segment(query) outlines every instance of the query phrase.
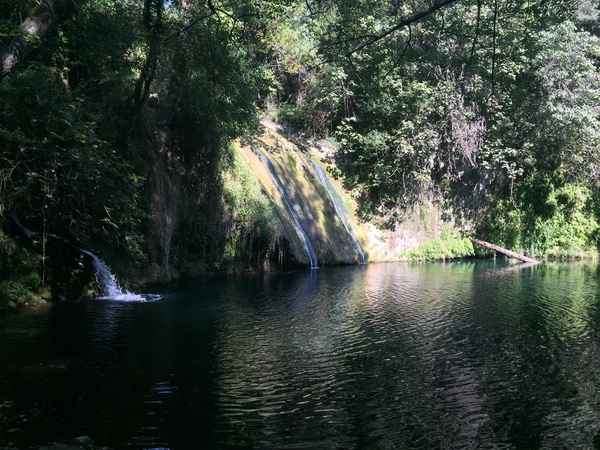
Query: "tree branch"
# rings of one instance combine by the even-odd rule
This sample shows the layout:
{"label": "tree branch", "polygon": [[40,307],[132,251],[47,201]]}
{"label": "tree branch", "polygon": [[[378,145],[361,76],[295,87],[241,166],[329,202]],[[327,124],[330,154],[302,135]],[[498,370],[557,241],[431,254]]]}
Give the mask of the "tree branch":
{"label": "tree branch", "polygon": [[164,39],[163,42],[166,42],[170,40],[178,37],[186,31],[190,29],[196,25],[197,23],[214,15],[217,12],[211,11],[210,13],[199,17],[193,20],[176,32],[169,36]]}
{"label": "tree branch", "polygon": [[497,60],[496,62],[497,29],[498,3],[498,0],[494,0],[493,23],[492,61],[491,80],[491,92],[490,97],[494,97],[495,92],[496,74],[496,68]]}
{"label": "tree branch", "polygon": [[442,0],[440,1],[436,1],[432,6],[425,10],[416,13],[409,17],[404,19],[384,32],[378,35],[376,35],[364,43],[347,52],[344,56],[347,57],[388,36],[403,27],[418,21],[451,4],[459,0]]}
{"label": "tree branch", "polygon": [[26,59],[36,46],[40,39],[44,37],[49,30],[57,23],[61,20],[67,10],[75,4],[75,0],[43,0],[34,8],[20,26],[16,37],[4,47],[0,53],[0,80],[2,80],[13,68]]}
{"label": "tree branch", "polygon": [[481,19],[482,4],[482,0],[478,0],[477,3],[477,14],[475,34],[473,40],[471,49],[469,66],[472,66],[477,42],[479,35]]}
{"label": "tree branch", "polygon": [[219,15],[220,13],[225,15],[232,19],[236,23],[240,20],[235,17],[230,13],[214,5],[212,1],[208,0],[207,5],[210,12],[193,20],[185,26],[176,32],[169,36],[164,39],[163,42],[166,42],[171,40],[177,38],[186,31],[192,28],[197,24],[202,21],[210,17],[215,16],[219,19]]}
{"label": "tree branch", "polygon": [[364,35],[347,38],[327,44],[324,48],[325,49],[343,44],[352,42],[354,41],[366,39],[366,38],[373,39],[378,37],[378,35],[372,34],[366,34]]}
{"label": "tree branch", "polygon": [[401,60],[402,60],[411,44],[412,38],[412,29],[410,25],[408,25],[409,36],[407,41],[400,55],[396,60],[396,61],[390,69],[386,72],[385,76],[387,77],[391,72],[397,68]]}

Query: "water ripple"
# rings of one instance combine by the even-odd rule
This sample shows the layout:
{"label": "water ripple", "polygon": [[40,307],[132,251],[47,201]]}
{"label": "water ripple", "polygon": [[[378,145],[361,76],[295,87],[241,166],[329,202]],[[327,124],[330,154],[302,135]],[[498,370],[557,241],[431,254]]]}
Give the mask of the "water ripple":
{"label": "water ripple", "polygon": [[[55,307],[42,314],[0,324],[0,391],[13,403],[29,391],[42,410],[61,412],[46,416],[53,430],[65,430],[65,422],[96,433],[112,447],[229,448],[425,449],[440,448],[594,448],[600,441],[600,293],[595,266],[564,264],[517,268],[501,263],[469,262],[446,264],[375,264],[358,268],[329,268],[271,277],[199,282],[164,301],[148,303],[95,301]],[[65,384],[78,399],[61,411]],[[85,409],[93,419],[82,419]]]}

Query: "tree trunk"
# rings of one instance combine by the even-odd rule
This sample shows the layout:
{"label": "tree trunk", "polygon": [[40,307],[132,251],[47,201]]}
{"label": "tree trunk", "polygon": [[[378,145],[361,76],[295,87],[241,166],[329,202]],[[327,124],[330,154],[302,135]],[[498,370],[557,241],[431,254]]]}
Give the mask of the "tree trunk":
{"label": "tree trunk", "polygon": [[539,263],[539,261],[516,252],[511,251],[493,244],[473,238],[468,238],[474,243],[480,245],[484,247],[498,252],[510,257],[526,262],[531,263]]}
{"label": "tree trunk", "polygon": [[68,8],[75,4],[75,0],[42,0],[30,13],[29,15],[20,26],[18,35],[1,50],[0,55],[0,80],[6,76],[15,66],[27,58],[39,41],[52,27],[61,20]]}

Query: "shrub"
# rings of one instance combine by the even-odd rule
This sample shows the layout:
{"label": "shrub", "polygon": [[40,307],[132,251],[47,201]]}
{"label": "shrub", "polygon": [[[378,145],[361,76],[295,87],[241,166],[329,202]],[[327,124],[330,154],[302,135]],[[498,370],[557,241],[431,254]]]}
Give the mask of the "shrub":
{"label": "shrub", "polygon": [[469,239],[463,238],[459,235],[455,236],[446,231],[442,233],[442,239],[425,242],[415,249],[403,253],[400,257],[402,259],[422,261],[440,260],[460,258],[466,257],[474,255],[474,250],[472,242]]}

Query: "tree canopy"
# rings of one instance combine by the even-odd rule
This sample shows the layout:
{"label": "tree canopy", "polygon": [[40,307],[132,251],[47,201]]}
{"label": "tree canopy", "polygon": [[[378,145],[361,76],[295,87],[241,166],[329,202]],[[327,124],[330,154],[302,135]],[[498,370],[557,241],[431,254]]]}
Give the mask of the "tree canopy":
{"label": "tree canopy", "polygon": [[[340,146],[336,157],[337,173],[357,195],[364,218],[384,217],[390,227],[426,197],[437,199],[463,227],[483,233],[506,245],[546,252],[551,247],[566,245],[559,228],[570,229],[572,247],[596,245],[594,194],[598,185],[598,66],[597,5],[586,1],[547,1],[515,2],[498,0],[411,2],[320,2],[312,8],[311,30],[321,58],[305,84],[305,95],[297,97],[291,111],[281,117],[291,125],[317,133],[334,135]],[[554,193],[574,190],[587,199],[578,210],[586,223],[571,224],[563,211],[566,196]],[[317,125],[313,121],[315,106],[329,108]],[[550,236],[547,221],[556,219],[561,225],[553,226],[556,235]]]}

